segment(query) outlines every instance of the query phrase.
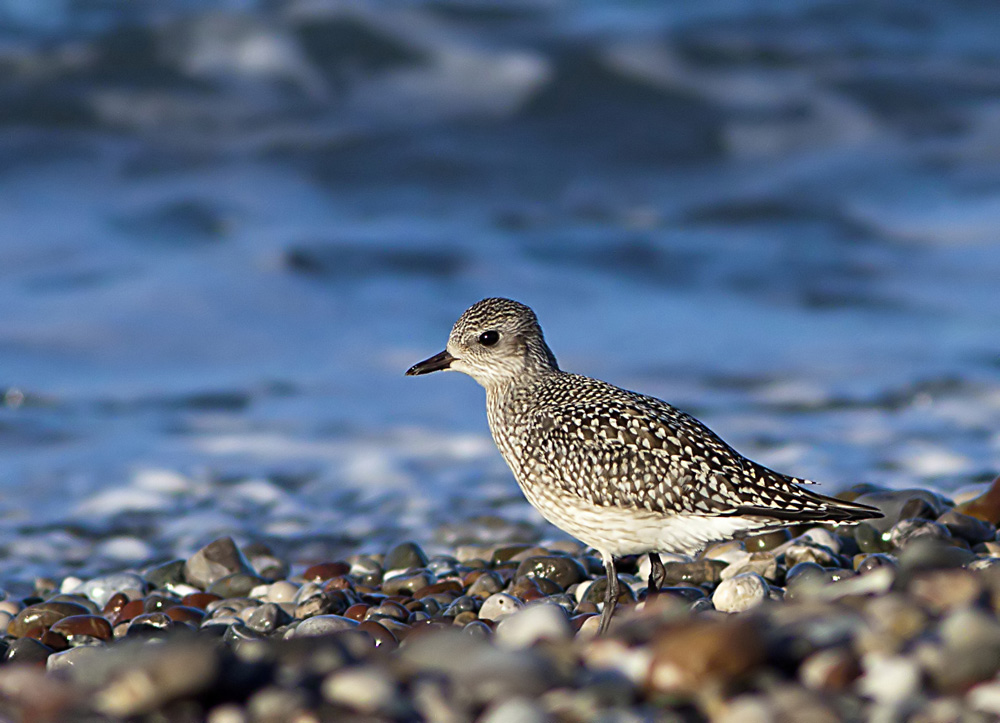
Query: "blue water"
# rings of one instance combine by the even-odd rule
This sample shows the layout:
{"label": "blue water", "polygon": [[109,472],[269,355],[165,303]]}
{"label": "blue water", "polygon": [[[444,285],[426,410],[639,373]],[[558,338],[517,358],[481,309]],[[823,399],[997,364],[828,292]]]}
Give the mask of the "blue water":
{"label": "blue water", "polygon": [[405,368],[442,348],[453,320],[479,297],[507,295],[534,306],[562,367],[662,397],[698,415],[738,449],[769,465],[840,488],[859,482],[972,491],[1000,469],[1000,44],[991,3],[840,2],[698,3],[362,3],[284,2],[30,3],[8,0],[0,3],[0,385],[0,522],[12,580],[90,570],[182,552],[220,532],[290,543],[322,537],[334,551],[379,546],[402,535],[432,541],[439,523],[486,512],[538,525],[489,440],[480,388],[456,374],[404,379]]}

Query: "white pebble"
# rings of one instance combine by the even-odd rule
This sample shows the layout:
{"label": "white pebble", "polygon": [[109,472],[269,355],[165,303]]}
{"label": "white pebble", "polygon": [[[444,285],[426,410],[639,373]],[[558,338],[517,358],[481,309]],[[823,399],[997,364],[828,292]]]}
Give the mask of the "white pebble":
{"label": "white pebble", "polygon": [[857,687],[860,693],[881,703],[900,703],[918,694],[921,689],[921,669],[915,660],[902,656],[882,656],[874,654],[867,654],[862,659],[862,666],[865,672]]}
{"label": "white pebble", "polygon": [[518,599],[508,594],[502,593],[496,593],[485,599],[479,612],[479,618],[486,620],[497,620],[502,617],[513,613],[523,608],[523,603]]}
{"label": "white pebble", "polygon": [[712,601],[716,609],[725,612],[741,612],[759,604],[768,597],[769,587],[766,581],[758,573],[749,572],[740,574],[719,583],[712,597]]}
{"label": "white pebble", "polygon": [[267,592],[263,598],[266,602],[280,603],[291,602],[294,600],[299,588],[296,584],[285,580],[275,582],[268,586]]}
{"label": "white pebble", "polygon": [[539,603],[502,618],[497,625],[495,639],[498,645],[512,649],[526,648],[541,640],[566,640],[572,638],[573,631],[564,609],[553,603]]}

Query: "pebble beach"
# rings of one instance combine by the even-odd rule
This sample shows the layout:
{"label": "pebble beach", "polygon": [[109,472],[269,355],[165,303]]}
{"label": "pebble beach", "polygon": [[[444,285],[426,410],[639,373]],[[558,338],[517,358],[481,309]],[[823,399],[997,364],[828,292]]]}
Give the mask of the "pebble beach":
{"label": "pebble beach", "polygon": [[413,542],[401,542],[378,554],[347,554],[337,559],[304,562],[276,554],[264,544],[220,537],[188,557],[89,578],[37,579],[32,594],[0,601],[3,661],[0,667],[0,717],[39,722],[116,720],[263,723],[283,721],[716,721],[994,721],[1000,715],[1000,479],[958,502],[925,490],[887,490],[865,485],[842,494],[879,508],[886,517],[848,529],[794,528],[714,545],[696,558],[665,556],[666,586],[651,599],[646,597],[647,558],[622,558],[618,567],[622,591],[610,633],[595,635],[605,583],[600,558],[571,540],[456,544],[448,554],[429,554]]}

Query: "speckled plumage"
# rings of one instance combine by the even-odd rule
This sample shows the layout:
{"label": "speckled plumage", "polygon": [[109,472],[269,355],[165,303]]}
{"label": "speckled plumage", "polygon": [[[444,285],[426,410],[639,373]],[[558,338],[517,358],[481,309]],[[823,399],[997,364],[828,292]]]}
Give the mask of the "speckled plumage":
{"label": "speckled plumage", "polygon": [[[711,541],[797,522],[848,522],[879,515],[871,508],[822,496],[798,486],[808,482],[781,474],[744,458],[698,420],[660,400],[560,370],[531,308],[514,301],[492,298],[475,303],[455,323],[445,352],[410,368],[408,375],[453,368],[471,375],[486,388],[488,418],[494,440],[526,496],[547,520],[598,550],[606,559],[625,554],[669,552],[695,553]],[[496,334],[497,340],[487,345],[485,334]]]}

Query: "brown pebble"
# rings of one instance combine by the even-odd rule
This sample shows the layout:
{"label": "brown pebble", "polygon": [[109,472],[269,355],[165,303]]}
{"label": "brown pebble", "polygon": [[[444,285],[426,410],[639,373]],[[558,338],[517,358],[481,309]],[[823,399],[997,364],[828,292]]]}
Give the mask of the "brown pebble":
{"label": "brown pebble", "polygon": [[413,593],[413,597],[417,599],[444,592],[453,592],[462,593],[463,589],[462,584],[455,580],[445,580],[424,587],[417,590]]}
{"label": "brown pebble", "polygon": [[472,611],[463,611],[455,616],[453,620],[453,625],[463,626],[471,622],[478,620],[478,615]]}
{"label": "brown pebble", "polygon": [[313,565],[306,569],[302,576],[304,580],[318,582],[345,575],[350,572],[350,565],[345,562],[326,562]]}
{"label": "brown pebble", "polygon": [[331,578],[323,584],[323,591],[348,590],[354,591],[355,587],[353,580],[345,575],[335,577]]}
{"label": "brown pebble", "polygon": [[70,640],[78,636],[87,636],[107,641],[112,639],[112,626],[106,618],[94,615],[77,615],[64,618],[52,625],[51,631],[59,634]]}
{"label": "brown pebble", "polygon": [[369,606],[362,603],[351,605],[344,613],[344,616],[359,621],[364,620],[366,612],[369,610]]}
{"label": "brown pebble", "polygon": [[201,592],[196,592],[183,596],[180,601],[181,605],[202,609],[206,609],[210,603],[223,599],[222,597],[213,593]]}
{"label": "brown pebble", "polygon": [[206,615],[205,611],[196,607],[181,605],[176,605],[163,611],[170,619],[179,622],[191,623],[198,626],[204,619]]}
{"label": "brown pebble", "polygon": [[85,606],[67,602],[42,602],[27,607],[20,611],[8,624],[7,633],[15,637],[23,637],[28,630],[37,627],[48,628],[57,621],[73,615],[87,615],[91,613]]}
{"label": "brown pebble", "polygon": [[381,648],[385,650],[392,650],[398,647],[398,641],[395,635],[386,627],[375,621],[368,620],[363,622],[359,625],[359,629],[366,632],[374,638],[376,648]]}
{"label": "brown pebble", "polygon": [[954,507],[955,512],[967,515],[990,523],[995,526],[1000,525],[1000,475],[991,484],[984,493],[973,499]]}
{"label": "brown pebble", "polygon": [[[578,632],[587,619],[597,615],[596,606],[594,612],[587,612],[574,615],[570,620],[574,632]],[[590,602],[588,605],[592,605]]]}
{"label": "brown pebble", "polygon": [[969,570],[962,568],[953,568],[920,572],[914,576],[909,585],[909,590],[913,597],[925,604],[931,611],[937,613],[961,607],[967,607],[986,601],[986,589],[980,576]]}
{"label": "brown pebble", "polygon": [[116,617],[112,622],[116,625],[125,622],[130,621],[137,616],[141,615],[145,612],[144,605],[142,600],[132,600],[122,607]]}
{"label": "brown pebble", "polygon": [[123,606],[129,602],[129,598],[121,592],[117,592],[110,597],[102,610],[102,614],[109,619],[115,618],[118,614]]}
{"label": "brown pebble", "polygon": [[585,600],[578,604],[575,611],[577,615],[584,614],[597,614],[599,611],[598,606],[594,603],[588,600]]}
{"label": "brown pebble", "polygon": [[817,651],[806,658],[802,663],[799,670],[799,676],[805,686],[812,689],[828,692],[839,692],[847,690],[856,679],[860,676],[862,671],[855,655],[849,650],[842,648],[830,648]]}
{"label": "brown pebble", "polygon": [[39,639],[39,641],[50,648],[55,651],[60,651],[68,649],[70,646],[65,636],[46,629]]}
{"label": "brown pebble", "polygon": [[694,694],[708,685],[724,686],[750,672],[765,659],[765,645],[758,626],[747,618],[733,616],[721,619],[691,619],[668,626],[652,642],[652,657],[647,680],[648,687],[657,692],[671,694]]}
{"label": "brown pebble", "polygon": [[[540,594],[541,592],[537,579],[523,576],[514,579],[507,591],[509,594],[524,600],[529,599],[525,597],[529,592],[535,594]],[[537,597],[533,597],[530,599],[537,599]]]}

